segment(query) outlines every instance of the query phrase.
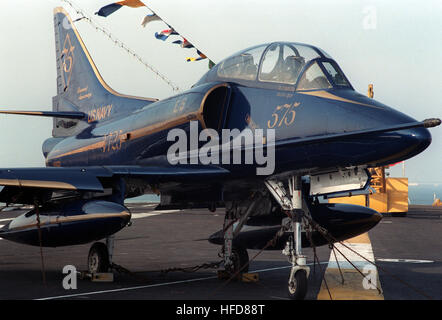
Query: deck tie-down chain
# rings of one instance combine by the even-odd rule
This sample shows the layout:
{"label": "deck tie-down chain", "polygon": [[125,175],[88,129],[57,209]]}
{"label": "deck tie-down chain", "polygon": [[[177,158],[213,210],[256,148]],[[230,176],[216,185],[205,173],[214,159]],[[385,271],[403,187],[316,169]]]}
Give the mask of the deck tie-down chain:
{"label": "deck tie-down chain", "polygon": [[[379,266],[374,262],[369,260],[353,249],[335,238],[324,228],[315,222],[312,218],[307,215],[304,215],[305,225],[308,226],[317,231],[329,242],[329,246],[336,258],[335,250],[344,257],[363,278],[367,277],[338,249],[334,245],[334,243],[339,243],[344,247],[351,251],[366,261],[392,277],[428,299],[434,299],[430,296]],[[228,284],[234,279],[237,279],[239,274],[266,249],[271,246],[275,246],[277,241],[287,232],[291,230],[291,221],[287,220],[276,233],[274,237],[268,241],[266,245],[261,249],[245,264],[238,269],[235,273],[213,292],[213,294]],[[224,261],[222,260],[218,262],[211,262],[189,267],[175,267],[158,270],[151,270],[145,272],[158,272],[164,274],[171,272],[183,272],[190,273],[195,272],[201,269],[218,269]],[[119,273],[124,273],[139,279],[150,280],[135,273],[113,262],[111,268]],[[312,246],[314,253],[315,265],[317,261],[322,275],[322,269],[311,234],[311,230],[307,229],[307,237]],[[324,282],[331,300],[332,298],[331,294],[324,276]],[[342,280],[342,284],[344,284],[344,278],[338,262],[338,267],[340,271]],[[376,286],[376,288],[380,294],[382,294],[382,290]]]}
{"label": "deck tie-down chain", "polygon": [[[337,251],[353,266],[353,268],[357,270],[360,275],[364,278],[366,277],[340,250],[334,246],[334,243],[339,243],[344,247],[357,255],[380,270],[384,272],[396,280],[400,282],[414,291],[419,294],[427,298],[428,299],[433,300],[433,298],[424,292],[416,288],[407,282],[383,268],[376,264],[375,262],[371,261],[352,248],[347,245],[342,241],[339,241],[335,238],[325,229],[318,224],[309,217],[308,216],[304,216],[311,226],[319,232],[329,243],[330,247]],[[382,294],[382,290],[376,286],[376,288],[380,294]],[[372,282],[368,279],[369,283]]]}
{"label": "deck tie-down chain", "polygon": [[[195,272],[201,269],[217,269],[221,265],[223,261],[217,262],[211,262],[200,264],[195,266],[187,267],[173,267],[165,269],[144,271],[147,273],[157,272],[162,274],[166,274],[172,272],[181,272],[190,273]],[[112,269],[121,274],[127,274],[131,276],[140,280],[150,280],[146,277],[143,277],[138,274],[133,272],[122,266],[112,262],[111,269]]]}

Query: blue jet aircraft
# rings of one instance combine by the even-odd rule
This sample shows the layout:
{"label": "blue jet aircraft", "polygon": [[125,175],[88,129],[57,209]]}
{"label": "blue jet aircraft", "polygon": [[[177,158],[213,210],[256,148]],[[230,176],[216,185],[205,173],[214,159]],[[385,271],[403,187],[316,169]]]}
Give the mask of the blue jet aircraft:
{"label": "blue jet aircraft", "polygon": [[[215,65],[191,89],[163,100],[123,95],[110,88],[102,78],[70,17],[63,8],[55,8],[54,15],[57,68],[57,94],[53,99],[53,111],[1,111],[5,114],[53,117],[53,135],[42,144],[47,167],[0,169],[0,203],[33,205],[33,209],[14,219],[0,230],[0,238],[31,245],[54,247],[82,244],[106,239],[106,243],[95,242],[89,251],[88,266],[91,273],[108,271],[112,266],[113,235],[130,223],[131,212],[124,204],[125,199],[150,193],[162,195],[157,210],[173,208],[226,208],[225,222],[221,231],[211,236],[209,241],[221,245],[225,270],[231,274],[247,271],[249,261],[247,249],[283,249],[292,266],[288,282],[288,293],[291,298],[302,299],[306,293],[309,270],[301,248],[322,245],[347,239],[367,231],[380,221],[382,215],[369,208],[347,204],[331,204],[319,202],[317,197],[352,190],[365,190],[369,182],[368,168],[388,165],[411,158],[426,149],[432,141],[428,128],[441,124],[439,119],[430,119],[420,122],[390,107],[356,92],[336,62],[323,50],[307,44],[279,42],[260,45],[238,52]],[[205,141],[201,141],[182,156],[186,161],[173,164],[168,160],[168,151],[175,142],[167,138],[171,129],[181,129],[192,135],[192,122],[199,133],[204,129],[220,134],[226,129],[243,131],[263,129],[262,148],[275,153],[271,175],[257,175],[258,162],[220,163],[204,164],[194,156]],[[266,132],[274,131],[275,139],[268,139]],[[241,151],[251,147],[243,145]]]}

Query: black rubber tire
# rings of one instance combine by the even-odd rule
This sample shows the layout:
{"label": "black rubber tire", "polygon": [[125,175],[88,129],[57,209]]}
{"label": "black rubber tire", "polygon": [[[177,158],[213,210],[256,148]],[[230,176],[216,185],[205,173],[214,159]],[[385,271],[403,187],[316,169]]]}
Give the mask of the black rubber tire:
{"label": "black rubber tire", "polygon": [[234,273],[238,272],[241,269],[240,273],[247,273],[249,270],[249,256],[247,251],[248,250],[243,247],[237,246],[233,246],[232,249],[232,255],[234,267]]}
{"label": "black rubber tire", "polygon": [[91,247],[89,251],[88,258],[88,270],[91,274],[96,273],[108,272],[110,265],[109,256],[107,246],[103,243],[99,242],[95,242]]}
{"label": "black rubber tire", "polygon": [[288,297],[293,300],[303,300],[305,297],[307,292],[308,282],[307,275],[305,270],[298,270],[295,274],[295,279],[296,283],[294,284],[290,284],[289,282],[288,289]]}

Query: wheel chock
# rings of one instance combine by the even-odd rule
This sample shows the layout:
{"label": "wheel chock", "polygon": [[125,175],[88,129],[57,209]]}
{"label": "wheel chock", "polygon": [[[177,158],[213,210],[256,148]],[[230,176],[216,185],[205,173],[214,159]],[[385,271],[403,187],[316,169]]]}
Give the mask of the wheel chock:
{"label": "wheel chock", "polygon": [[114,274],[112,273],[95,273],[90,276],[92,276],[91,279],[92,282],[113,282],[114,280]]}
{"label": "wheel chock", "polygon": [[244,282],[258,282],[259,280],[259,274],[257,273],[245,273],[241,274],[241,281]]}
{"label": "wheel chock", "polygon": [[84,280],[85,279],[89,279],[93,282],[113,282],[114,280],[114,274],[112,273],[90,273],[86,271],[78,272],[80,279]]}
{"label": "wheel chock", "polygon": [[[259,281],[259,277],[258,273],[240,273],[231,280],[234,280],[244,282],[257,282]],[[232,278],[233,274],[225,270],[218,270],[217,274],[219,280],[228,280]]]}
{"label": "wheel chock", "polygon": [[[226,270],[218,270],[217,273],[218,279],[221,280],[230,280],[234,274]],[[240,280],[241,276],[241,274],[237,274],[232,280]]]}

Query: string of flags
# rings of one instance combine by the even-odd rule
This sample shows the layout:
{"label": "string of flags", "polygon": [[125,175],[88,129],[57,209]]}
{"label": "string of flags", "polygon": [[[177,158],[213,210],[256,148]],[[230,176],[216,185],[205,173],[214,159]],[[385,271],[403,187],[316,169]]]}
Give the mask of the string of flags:
{"label": "string of flags", "polygon": [[173,29],[168,29],[164,30],[160,31],[162,32],[157,32],[156,31],[155,36],[157,39],[165,41],[166,40],[172,35],[180,35]]}
{"label": "string of flags", "polygon": [[[155,38],[160,40],[165,41],[172,36],[178,36],[182,38],[180,40],[176,40],[171,43],[175,44],[179,44],[181,48],[189,49],[194,47],[187,39],[182,36],[155,13],[140,0],[124,0],[107,5],[99,9],[95,14],[99,16],[106,17],[110,15],[124,6],[135,8],[143,7],[147,7],[152,13],[145,16],[140,24],[144,27],[148,24],[154,21],[161,21],[165,23],[169,28],[155,33]],[[202,60],[207,59],[206,55],[196,48],[197,57],[190,57],[186,58],[186,62],[194,61],[198,61]],[[209,69],[215,64],[209,60]]]}
{"label": "string of flags", "polygon": [[138,0],[123,0],[125,1],[121,1],[107,5],[101,8],[100,9],[96,14],[103,17],[106,17],[113,13],[119,9],[123,6],[126,6],[134,8],[145,6],[145,4]]}

